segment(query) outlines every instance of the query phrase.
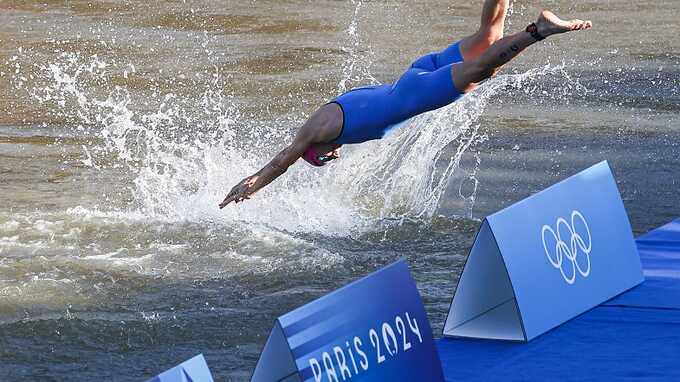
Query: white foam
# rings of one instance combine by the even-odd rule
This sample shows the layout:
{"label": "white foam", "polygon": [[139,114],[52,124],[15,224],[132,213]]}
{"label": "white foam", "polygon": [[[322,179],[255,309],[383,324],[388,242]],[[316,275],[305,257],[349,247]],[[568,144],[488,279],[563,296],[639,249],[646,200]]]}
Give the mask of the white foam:
{"label": "white foam", "polygon": [[9,233],[15,232],[20,226],[20,222],[13,220],[11,220],[4,223],[0,224],[0,232]]}

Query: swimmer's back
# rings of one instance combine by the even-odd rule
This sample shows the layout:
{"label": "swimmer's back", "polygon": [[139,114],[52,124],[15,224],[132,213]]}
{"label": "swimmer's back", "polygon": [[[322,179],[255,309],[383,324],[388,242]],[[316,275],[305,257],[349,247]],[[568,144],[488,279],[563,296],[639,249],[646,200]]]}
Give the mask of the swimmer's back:
{"label": "swimmer's back", "polygon": [[332,102],[339,104],[343,111],[343,127],[341,133],[333,142],[339,144],[353,144],[381,138],[394,126],[419,114],[446,106],[461,97],[463,93],[454,86],[452,76],[452,65],[463,61],[459,41],[442,52],[429,54],[418,59],[400,78],[396,83],[362,87],[354,89],[337,97]]}

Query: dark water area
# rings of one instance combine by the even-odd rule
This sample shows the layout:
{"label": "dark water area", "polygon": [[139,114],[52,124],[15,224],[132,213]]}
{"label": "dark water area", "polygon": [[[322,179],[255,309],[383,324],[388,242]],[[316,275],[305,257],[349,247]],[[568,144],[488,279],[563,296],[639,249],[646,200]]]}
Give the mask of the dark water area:
{"label": "dark water area", "polygon": [[[342,150],[343,159],[318,170],[300,163],[249,202],[221,210],[215,207],[232,185],[254,172],[293,138],[296,130],[317,107],[351,86],[393,81],[416,57],[441,48],[476,30],[482,2],[396,1],[26,1],[0,0],[0,229],[0,381],[144,380],[200,352],[204,354],[217,381],[247,381],[276,317],[404,256],[409,261],[435,334],[439,334],[473,237],[482,218],[601,160],[610,160],[635,233],[639,235],[680,215],[678,188],[680,181],[680,51],[677,1],[552,1],[540,4],[560,15],[594,20],[594,29],[554,38],[532,48],[490,80],[456,104],[415,119],[389,138]],[[541,10],[534,1],[513,1],[505,32],[522,30]]]}

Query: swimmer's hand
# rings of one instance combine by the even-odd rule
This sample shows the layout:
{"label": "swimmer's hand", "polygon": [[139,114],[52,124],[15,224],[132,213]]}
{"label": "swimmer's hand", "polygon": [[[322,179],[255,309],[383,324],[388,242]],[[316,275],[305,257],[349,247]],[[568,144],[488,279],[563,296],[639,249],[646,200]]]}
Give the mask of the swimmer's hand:
{"label": "swimmer's hand", "polygon": [[222,203],[219,204],[219,208],[222,209],[223,208],[233,201],[233,202],[238,203],[243,201],[249,199],[253,192],[252,188],[259,176],[251,176],[244,179],[231,189],[231,190]]}

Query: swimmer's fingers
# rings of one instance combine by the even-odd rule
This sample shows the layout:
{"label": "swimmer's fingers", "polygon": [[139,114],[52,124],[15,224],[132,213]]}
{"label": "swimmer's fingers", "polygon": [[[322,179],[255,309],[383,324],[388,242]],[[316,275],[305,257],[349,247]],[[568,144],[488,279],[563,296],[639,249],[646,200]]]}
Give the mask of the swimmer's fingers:
{"label": "swimmer's fingers", "polygon": [[251,199],[251,195],[246,193],[245,190],[237,197],[237,198],[235,202],[237,203],[242,202],[245,200],[249,200]]}
{"label": "swimmer's fingers", "polygon": [[233,201],[235,201],[235,197],[233,196],[227,196],[223,201],[223,202],[219,204],[219,208],[222,209],[227,206],[227,205]]}
{"label": "swimmer's fingers", "polygon": [[240,188],[236,190],[232,190],[227,196],[223,202],[219,204],[220,209],[224,208],[227,205],[232,202],[239,203],[245,200],[251,199],[251,195],[247,193],[248,188],[240,185]]}
{"label": "swimmer's fingers", "polygon": [[231,189],[229,193],[222,203],[218,204],[220,209],[224,208],[225,206],[232,202],[238,203],[248,199],[250,199],[252,193],[249,191],[257,179],[257,177],[249,177],[244,179]]}
{"label": "swimmer's fingers", "polygon": [[219,208],[221,209],[223,208],[233,201],[235,202],[236,201],[239,194],[239,190],[241,186],[242,185],[238,185],[234,187],[233,187],[226,197],[223,201],[223,202],[219,204]]}

